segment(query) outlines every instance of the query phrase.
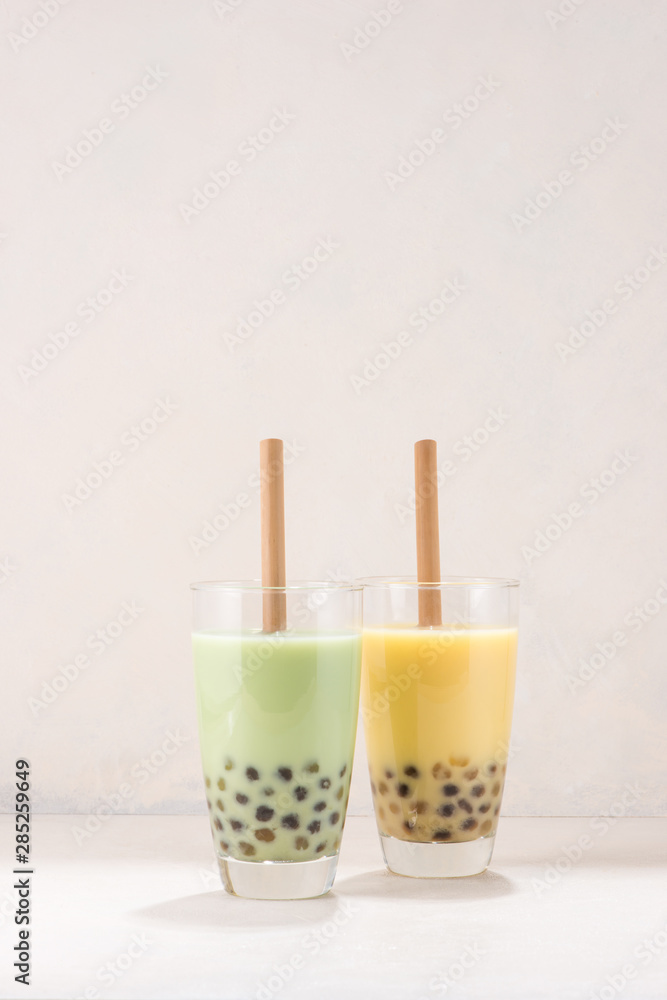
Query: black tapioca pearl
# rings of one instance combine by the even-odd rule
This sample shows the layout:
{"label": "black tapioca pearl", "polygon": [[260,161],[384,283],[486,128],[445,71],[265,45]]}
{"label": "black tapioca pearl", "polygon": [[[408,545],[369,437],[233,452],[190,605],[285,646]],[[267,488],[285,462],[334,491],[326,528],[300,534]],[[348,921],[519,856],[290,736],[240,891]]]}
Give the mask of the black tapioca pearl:
{"label": "black tapioca pearl", "polygon": [[318,801],[314,806],[314,811],[319,812],[323,811],[326,807],[326,802],[322,801]]}
{"label": "black tapioca pearl", "polygon": [[245,772],[246,776],[249,781],[254,781],[259,780],[260,775],[257,769],[251,766],[247,768]]}
{"label": "black tapioca pearl", "polygon": [[311,762],[303,769],[308,773],[314,774],[319,772],[319,764],[316,762]]}
{"label": "black tapioca pearl", "polygon": [[441,829],[435,831],[433,835],[433,839],[437,841],[445,841],[450,839],[452,835],[450,830],[446,829]]}
{"label": "black tapioca pearl", "polygon": [[492,820],[485,820],[480,828],[480,834],[485,835],[490,831],[492,824]]}
{"label": "black tapioca pearl", "polygon": [[400,812],[400,808],[396,802],[390,802],[389,807],[390,811],[395,814],[397,814]]}
{"label": "black tapioca pearl", "polygon": [[282,767],[277,769],[277,773],[280,778],[286,782],[292,781],[293,774],[292,769],[288,767]]}
{"label": "black tapioca pearl", "polygon": [[497,764],[493,762],[490,762],[486,764],[485,770],[487,774],[492,775],[496,773],[497,769]]}
{"label": "black tapioca pearl", "polygon": [[471,796],[475,798],[481,798],[484,794],[486,790],[484,784],[475,784],[470,791]]}
{"label": "black tapioca pearl", "polygon": [[212,804],[208,798],[207,799],[207,806],[210,811],[212,808]]}
{"label": "black tapioca pearl", "polygon": [[229,845],[226,841],[222,840],[220,840],[220,845],[226,853],[229,849]]}
{"label": "black tapioca pearl", "polygon": [[491,790],[491,794],[494,796],[498,795],[500,791],[500,782],[495,782]]}
{"label": "black tapioca pearl", "polygon": [[347,770],[347,764],[344,764],[339,773],[339,777],[342,778],[345,774]]}
{"label": "black tapioca pearl", "polygon": [[407,831],[412,832],[416,824],[416,819],[412,818],[407,819],[409,820],[404,821],[403,826]]}
{"label": "black tapioca pearl", "polygon": [[495,807],[494,811],[494,815],[496,816],[498,815],[500,810],[500,806],[499,805]]}
{"label": "black tapioca pearl", "polygon": [[223,829],[223,825],[221,820],[216,816],[214,819],[214,825],[217,830],[220,831]]}
{"label": "black tapioca pearl", "polygon": [[233,769],[234,765],[232,758],[228,757],[225,759],[224,766],[225,771],[229,771]]}
{"label": "black tapioca pearl", "polygon": [[464,755],[458,755],[452,754],[449,758],[449,762],[451,766],[456,767],[466,767],[469,765],[470,761],[469,757]]}
{"label": "black tapioca pearl", "polygon": [[299,829],[299,817],[295,814],[288,814],[282,818],[281,823],[282,826],[287,829]]}
{"label": "black tapioca pearl", "polygon": [[451,783],[449,783],[443,786],[442,791],[443,795],[450,797],[458,794],[460,790],[458,785]]}
{"label": "black tapioca pearl", "polygon": [[423,801],[417,801],[414,808],[417,814],[421,815],[428,812],[429,806],[427,802]]}
{"label": "black tapioca pearl", "polygon": [[471,817],[467,817],[460,825],[460,829],[463,831],[469,831],[473,830],[477,828],[478,824],[477,820]]}
{"label": "black tapioca pearl", "polygon": [[255,831],[255,836],[258,841],[265,842],[272,842],[275,838],[273,831],[268,828],[261,828]]}
{"label": "black tapioca pearl", "polygon": [[205,784],[207,788],[211,786],[211,782],[209,776],[205,777]]}
{"label": "black tapioca pearl", "polygon": [[274,789],[271,787],[266,787],[262,790],[262,794],[268,797],[272,796],[274,793]]}
{"label": "black tapioca pearl", "polygon": [[315,851],[316,853],[320,853],[324,850],[326,846],[326,842],[322,842],[317,846]]}
{"label": "black tapioca pearl", "polygon": [[220,777],[217,782],[217,786],[220,791],[224,791],[226,788],[226,784],[224,778]]}
{"label": "black tapioca pearl", "polygon": [[219,811],[223,812],[225,809],[224,805],[221,799],[219,797],[216,801],[216,807],[217,807]]}
{"label": "black tapioca pearl", "polygon": [[342,785],[337,791],[335,797],[337,800],[341,800],[343,796],[344,792],[344,789]]}
{"label": "black tapioca pearl", "polygon": [[439,816],[446,817],[450,817],[454,814],[455,810],[455,805],[452,803],[446,803],[438,807],[437,812]]}
{"label": "black tapioca pearl", "polygon": [[295,839],[295,846],[297,850],[305,850],[309,847],[309,842],[307,838],[303,836],[300,836]]}
{"label": "black tapioca pearl", "polygon": [[394,776],[394,772],[388,769],[386,770],[385,771],[385,777],[389,780],[391,780]]}
{"label": "black tapioca pearl", "polygon": [[388,787],[384,781],[381,781],[378,787],[378,790],[381,795],[385,795],[388,791]]}
{"label": "black tapioca pearl", "polygon": [[471,768],[464,772],[463,777],[467,780],[474,780],[477,776],[479,772],[477,768]]}
{"label": "black tapioca pearl", "polygon": [[464,798],[458,799],[458,806],[465,812],[469,814],[473,813],[473,806]]}
{"label": "black tapioca pearl", "polygon": [[330,788],[331,784],[331,780],[327,778],[322,778],[319,783],[319,784],[322,789],[326,789]]}
{"label": "black tapioca pearl", "polygon": [[249,800],[248,796],[240,792],[235,795],[236,800],[239,804],[243,805],[247,804]]}
{"label": "black tapioca pearl", "polygon": [[410,793],[410,788],[408,784],[404,783],[400,783],[396,786],[396,790],[399,797],[404,798],[408,797]]}
{"label": "black tapioca pearl", "polygon": [[239,847],[244,856],[253,856],[256,852],[256,848],[251,844],[242,840],[239,844]]}
{"label": "black tapioca pearl", "polygon": [[331,824],[331,825],[335,825],[339,820],[340,819],[340,815],[338,812],[334,812],[330,815],[329,820]]}
{"label": "black tapioca pearl", "polygon": [[374,782],[371,779],[371,791],[373,796],[375,796],[377,792],[377,789]]}
{"label": "black tapioca pearl", "polygon": [[294,793],[295,798],[299,801],[303,801],[307,797],[308,793],[308,789],[302,786],[298,786],[298,787],[294,789]]}
{"label": "black tapioca pearl", "polygon": [[409,765],[404,768],[404,774],[409,777],[414,778],[419,778],[420,774],[419,770],[413,765]]}
{"label": "black tapioca pearl", "polygon": [[241,830],[245,828],[245,823],[235,819],[230,820],[230,824],[233,830],[237,831]]}
{"label": "black tapioca pearl", "polygon": [[321,825],[320,820],[313,820],[308,826],[307,828],[310,833],[314,835],[320,831]]}
{"label": "black tapioca pearl", "polygon": [[271,807],[264,805],[260,805],[257,809],[255,815],[257,820],[263,822],[269,821],[274,815],[274,811]]}
{"label": "black tapioca pearl", "polygon": [[479,813],[484,814],[490,809],[490,804],[488,803],[482,803],[479,807]]}

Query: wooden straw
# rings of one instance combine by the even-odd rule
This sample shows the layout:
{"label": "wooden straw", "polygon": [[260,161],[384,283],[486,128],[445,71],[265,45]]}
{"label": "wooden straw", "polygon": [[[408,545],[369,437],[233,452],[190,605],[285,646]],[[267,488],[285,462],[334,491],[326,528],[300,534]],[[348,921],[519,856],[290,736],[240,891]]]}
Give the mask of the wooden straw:
{"label": "wooden straw", "polygon": [[[265,439],[260,442],[261,522],[262,552],[262,587],[286,587],[285,566],[284,493],[283,458],[283,442],[279,439]],[[286,629],[286,596],[284,592],[265,592],[263,596],[263,628],[266,633]]]}
{"label": "wooden straw", "polygon": [[[437,446],[435,440],[422,440],[415,443],[416,533],[418,582],[429,583],[440,582],[440,567],[437,468]],[[438,588],[418,590],[419,612],[419,626],[436,626],[442,623],[441,594]]]}

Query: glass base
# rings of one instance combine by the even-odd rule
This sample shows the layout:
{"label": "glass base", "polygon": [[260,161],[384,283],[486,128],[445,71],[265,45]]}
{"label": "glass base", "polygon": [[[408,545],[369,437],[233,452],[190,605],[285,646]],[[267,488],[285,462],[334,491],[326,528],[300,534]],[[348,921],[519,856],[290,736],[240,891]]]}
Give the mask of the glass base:
{"label": "glass base", "polygon": [[302,862],[280,861],[250,862],[218,857],[218,864],[223,885],[227,892],[244,898],[268,900],[286,900],[312,898],[326,894],[331,888],[334,880],[337,866],[338,855]]}
{"label": "glass base", "polygon": [[493,851],[495,835],[459,843],[415,843],[401,840],[381,834],[380,838],[385,861],[389,870],[400,875],[418,878],[464,877],[482,873],[489,865]]}

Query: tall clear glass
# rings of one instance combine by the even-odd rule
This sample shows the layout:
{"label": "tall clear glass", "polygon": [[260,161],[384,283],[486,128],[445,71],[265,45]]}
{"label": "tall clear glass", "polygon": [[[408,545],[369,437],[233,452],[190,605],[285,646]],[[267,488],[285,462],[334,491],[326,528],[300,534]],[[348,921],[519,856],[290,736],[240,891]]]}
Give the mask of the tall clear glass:
{"label": "tall clear glass", "polygon": [[[437,584],[420,584],[411,578],[372,578],[360,581],[364,586],[364,620],[361,701],[375,814],[387,868],[398,874],[417,877],[469,876],[486,870],[492,855],[508,759],[515,679],[518,615],[518,581],[498,579],[448,578]],[[419,627],[418,590],[440,591],[443,625]]]}
{"label": "tall clear glass", "polygon": [[[295,583],[283,588],[263,588],[259,582],[193,583],[194,611],[193,650],[201,753],[212,834],[223,884],[230,893],[250,898],[271,899],[307,898],[327,893],[334,880],[347,806],[355,741],[360,680],[362,588],[357,585],[326,583]],[[274,593],[285,594],[286,628],[278,632],[263,632],[263,596]]]}

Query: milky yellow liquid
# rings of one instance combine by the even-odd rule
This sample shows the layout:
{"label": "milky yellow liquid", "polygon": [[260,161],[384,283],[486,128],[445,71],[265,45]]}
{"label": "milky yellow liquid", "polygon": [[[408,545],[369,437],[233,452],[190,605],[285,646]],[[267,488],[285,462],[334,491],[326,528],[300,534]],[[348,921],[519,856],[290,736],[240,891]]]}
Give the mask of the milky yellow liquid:
{"label": "milky yellow liquid", "polygon": [[480,629],[446,625],[440,628],[393,627],[363,631],[362,710],[376,816],[381,833],[414,842],[459,842],[493,834],[497,824],[509,745],[514,689],[517,637],[516,629]]}

